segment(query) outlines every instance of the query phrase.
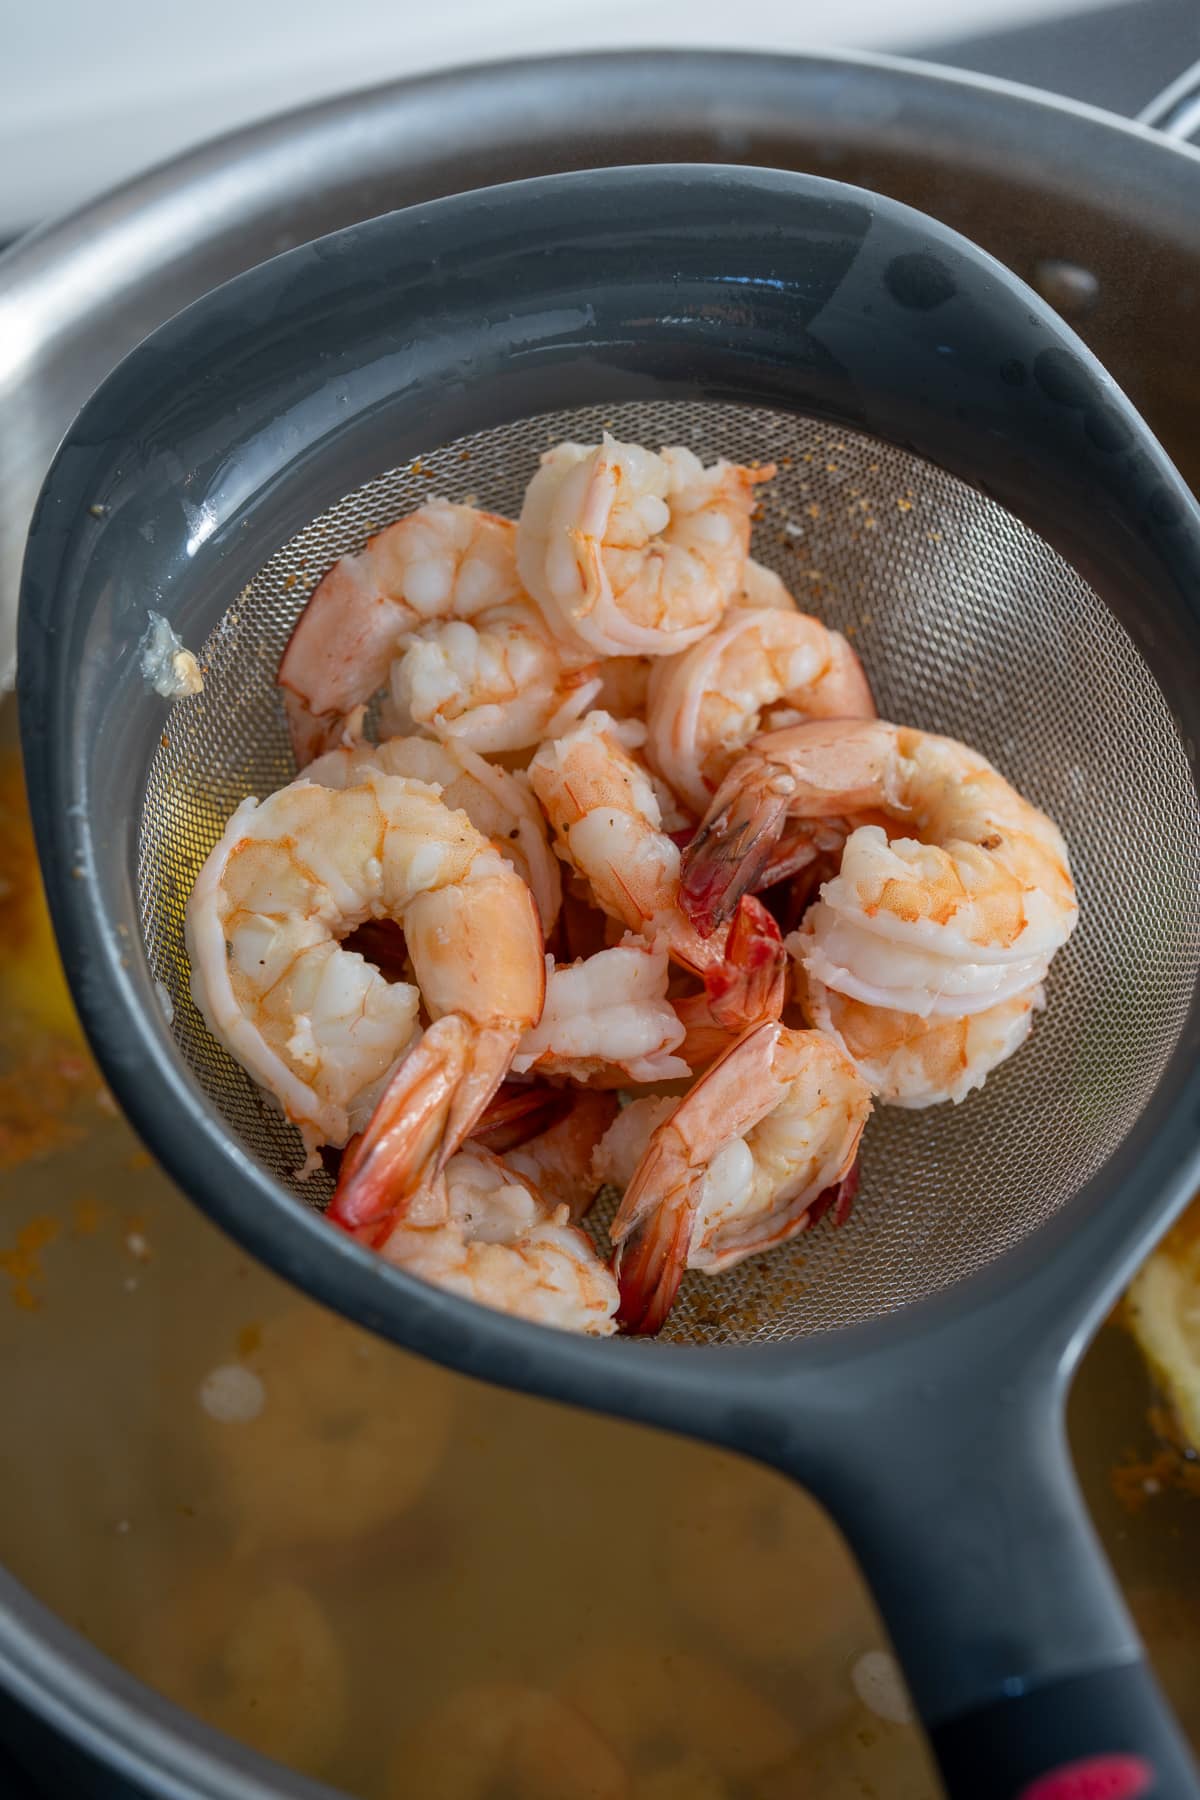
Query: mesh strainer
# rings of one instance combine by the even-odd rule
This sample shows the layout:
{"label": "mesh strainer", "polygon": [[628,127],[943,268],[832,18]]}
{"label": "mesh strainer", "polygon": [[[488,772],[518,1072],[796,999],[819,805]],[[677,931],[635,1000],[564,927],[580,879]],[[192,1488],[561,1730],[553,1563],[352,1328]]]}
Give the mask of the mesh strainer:
{"label": "mesh strainer", "polygon": [[[39,842],[68,972],[106,1073],[147,1140],[196,1201],[280,1272],[366,1325],[476,1374],[703,1435],[778,1464],[811,1485],[836,1511],[872,1580],[953,1792],[1012,1797],[1054,1765],[1098,1756],[1097,1778],[1134,1780],[1139,1755],[1158,1770],[1104,1793],[1195,1794],[1184,1750],[1152,1691],[1134,1634],[1082,1513],[1062,1442],[1061,1393],[1081,1343],[1196,1174],[1200,826],[1193,765],[1200,709],[1200,514],[1144,425],[1078,341],[1019,282],[964,240],[909,210],[825,181],[766,172],[655,169],[551,178],[436,203],[344,232],[252,271],[183,314],[126,361],[81,416],[47,481],[26,560],[21,649],[22,725]],[[207,1034],[189,998],[181,916],[193,877],[235,803],[293,774],[273,677],[292,622],[329,561],[432,492],[513,513],[543,447],[609,429],[630,440],[779,463],[754,548],[814,610],[856,638],[885,716],[969,739],[1064,827],[1080,886],[1082,923],[1052,972],[1048,1010],[1026,1048],[962,1108],[876,1114],[855,1217],[714,1281],[689,1276],[664,1344],[580,1341],[481,1310],[404,1277],[326,1227],[320,1179],[298,1186],[296,1137]],[[203,652],[204,694],[170,709],[144,689],[135,654],[150,604]]]}

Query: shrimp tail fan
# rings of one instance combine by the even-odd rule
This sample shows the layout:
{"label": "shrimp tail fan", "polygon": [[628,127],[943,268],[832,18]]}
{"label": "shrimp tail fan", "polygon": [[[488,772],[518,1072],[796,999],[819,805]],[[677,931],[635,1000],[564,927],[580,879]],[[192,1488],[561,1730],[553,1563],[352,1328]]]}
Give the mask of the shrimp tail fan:
{"label": "shrimp tail fan", "polygon": [[763,1019],[779,1018],[785,999],[787,956],[779,926],[764,904],[751,894],[743,894],[737,905],[726,941],[724,961],[706,975],[705,990],[714,1021],[736,1032]]}
{"label": "shrimp tail fan", "polygon": [[712,935],[734,912],[743,896],[755,888],[770,863],[787,821],[789,795],[783,784],[763,786],[759,760],[746,758],[735,763],[716,794],[705,821],[682,855],[680,901],[683,911],[704,938]]}

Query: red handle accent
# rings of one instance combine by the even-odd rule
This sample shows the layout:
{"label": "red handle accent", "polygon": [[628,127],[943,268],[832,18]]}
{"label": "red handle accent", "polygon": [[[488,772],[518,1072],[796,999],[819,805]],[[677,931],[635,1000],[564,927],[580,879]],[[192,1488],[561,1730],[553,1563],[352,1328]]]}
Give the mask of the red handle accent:
{"label": "red handle accent", "polygon": [[1127,1754],[1105,1754],[1074,1762],[1038,1779],[1021,1790],[1017,1800],[1135,1800],[1150,1793],[1155,1783],[1153,1767],[1143,1757]]}

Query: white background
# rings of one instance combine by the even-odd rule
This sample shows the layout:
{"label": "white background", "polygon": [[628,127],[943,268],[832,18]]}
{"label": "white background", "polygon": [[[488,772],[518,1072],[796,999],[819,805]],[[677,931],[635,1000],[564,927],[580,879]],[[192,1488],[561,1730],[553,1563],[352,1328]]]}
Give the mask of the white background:
{"label": "white background", "polygon": [[73,204],[176,151],[231,127],[325,94],[442,66],[503,56],[600,47],[693,45],[794,50],[837,46],[900,51],[1094,7],[1098,0],[418,0],[197,0],[0,0],[0,239]]}

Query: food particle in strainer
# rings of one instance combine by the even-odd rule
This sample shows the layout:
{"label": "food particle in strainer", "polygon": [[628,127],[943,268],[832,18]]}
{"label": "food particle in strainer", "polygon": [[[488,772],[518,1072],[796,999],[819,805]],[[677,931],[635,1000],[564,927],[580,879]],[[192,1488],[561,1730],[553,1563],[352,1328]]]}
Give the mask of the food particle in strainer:
{"label": "food particle in strainer", "polygon": [[1200,1454],[1200,1199],[1196,1200],[1139,1270],[1126,1295],[1125,1313],[1134,1335],[1171,1408],[1179,1428],[1192,1450]]}
{"label": "food particle in strainer", "polygon": [[155,692],[167,700],[194,696],[202,692],[204,686],[203,675],[197,657],[184,644],[167,619],[151,609],[148,614],[149,623],[139,645],[142,676]]}

